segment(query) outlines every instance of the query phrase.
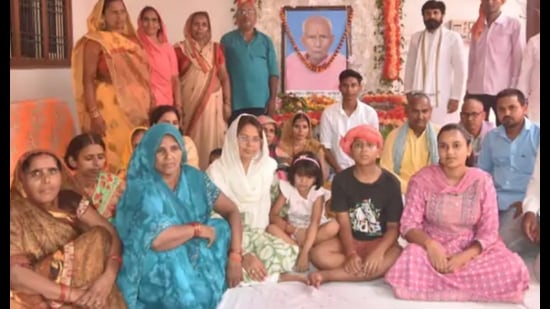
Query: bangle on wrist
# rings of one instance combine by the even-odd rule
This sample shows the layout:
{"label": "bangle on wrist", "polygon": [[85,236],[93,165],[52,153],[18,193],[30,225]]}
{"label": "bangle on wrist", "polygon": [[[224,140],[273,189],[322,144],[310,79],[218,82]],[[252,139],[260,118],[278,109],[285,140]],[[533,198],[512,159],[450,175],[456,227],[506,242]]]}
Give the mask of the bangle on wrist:
{"label": "bangle on wrist", "polygon": [[356,250],[353,250],[347,254],[346,257],[348,258],[352,256],[357,255],[357,254]]}
{"label": "bangle on wrist", "polygon": [[192,222],[190,223],[193,228],[194,228],[193,237],[194,238],[200,236],[200,224],[197,222]]}
{"label": "bangle on wrist", "polygon": [[229,255],[229,260],[231,260],[235,262],[240,263],[242,262],[242,255],[239,253],[234,252],[230,252]]}
{"label": "bangle on wrist", "polygon": [[113,260],[117,262],[118,262],[121,266],[123,261],[121,256],[114,254],[113,254],[108,257],[108,260]]}

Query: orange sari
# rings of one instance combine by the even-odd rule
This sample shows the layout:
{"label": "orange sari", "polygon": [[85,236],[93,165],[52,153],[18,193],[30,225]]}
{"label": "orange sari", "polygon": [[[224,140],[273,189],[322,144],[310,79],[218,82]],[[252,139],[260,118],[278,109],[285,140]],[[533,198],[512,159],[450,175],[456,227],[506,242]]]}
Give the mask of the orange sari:
{"label": "orange sari", "polygon": [[199,165],[202,170],[207,169],[209,154],[213,149],[222,147],[227,126],[223,118],[223,95],[221,83],[218,77],[219,66],[224,65],[225,59],[220,44],[210,41],[202,50],[191,35],[192,14],[186,22],[184,33],[185,40],[176,44],[176,53],[180,77],[180,87],[183,104],[183,127],[184,134],[190,136],[197,145],[199,158]]}
{"label": "orange sari", "polygon": [[[104,272],[105,264],[110,250],[111,236],[107,230],[101,227],[86,227],[79,221],[79,217],[89,210],[90,200],[82,195],[80,190],[66,169],[62,167],[62,184],[56,207],[46,209],[35,205],[27,198],[21,181],[22,177],[22,163],[28,156],[38,151],[25,153],[19,160],[10,193],[10,265],[18,264],[29,268],[54,282],[72,287],[82,287],[91,283]],[[74,308],[74,305],[45,299],[41,295],[10,289],[10,308]],[[108,302],[107,308],[116,309],[127,308],[122,295],[117,287],[113,286]]]}
{"label": "orange sari", "polygon": [[85,43],[89,40],[95,41],[101,45],[102,49],[98,71],[102,71],[102,64],[111,80],[96,79],[95,88],[95,95],[98,109],[106,123],[107,130],[104,140],[107,146],[107,155],[110,171],[115,173],[121,168],[121,158],[127,138],[134,127],[148,124],[148,113],[152,103],[150,87],[150,69],[146,53],[141,46],[131,22],[127,21],[125,34],[102,30],[102,12],[104,0],[98,1],[88,19],[88,33],[77,42],[73,50],[72,59],[73,83],[77,110],[82,131],[89,131],[91,127],[91,121],[85,103],[83,76]]}

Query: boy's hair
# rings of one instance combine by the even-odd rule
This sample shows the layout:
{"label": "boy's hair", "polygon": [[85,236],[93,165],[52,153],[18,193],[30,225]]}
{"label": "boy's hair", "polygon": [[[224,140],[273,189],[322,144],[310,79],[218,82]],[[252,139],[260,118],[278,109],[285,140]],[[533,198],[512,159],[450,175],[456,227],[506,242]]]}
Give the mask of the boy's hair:
{"label": "boy's hair", "polygon": [[350,77],[351,77],[355,78],[358,82],[360,85],[363,79],[362,75],[358,72],[354,70],[350,69],[345,69],[347,70],[343,70],[339,75],[339,80],[340,84],[346,79]]}
{"label": "boy's hair", "polygon": [[291,185],[294,186],[294,179],[295,175],[313,177],[316,179],[314,185],[317,190],[323,185],[323,175],[321,166],[319,161],[314,153],[310,151],[304,151],[298,153],[293,157],[292,162],[288,170],[288,180]]}

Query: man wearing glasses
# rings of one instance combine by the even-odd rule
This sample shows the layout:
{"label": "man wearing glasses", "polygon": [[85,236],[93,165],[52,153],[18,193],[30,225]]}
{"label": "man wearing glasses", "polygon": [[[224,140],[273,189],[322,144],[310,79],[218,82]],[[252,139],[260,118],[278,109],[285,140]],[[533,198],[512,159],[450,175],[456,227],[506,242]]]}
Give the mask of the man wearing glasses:
{"label": "man wearing glasses", "polygon": [[462,106],[460,116],[460,122],[468,132],[472,135],[473,139],[472,143],[473,151],[472,155],[473,157],[473,164],[477,164],[477,159],[481,150],[481,146],[483,139],[488,132],[495,127],[493,123],[485,120],[486,113],[482,102],[474,96],[467,95]]}
{"label": "man wearing glasses", "polygon": [[243,112],[257,116],[265,114],[272,115],[275,111],[275,104],[279,81],[279,72],[274,45],[271,39],[265,34],[259,31],[255,27],[257,15],[254,0],[249,0],[240,4],[236,13],[236,22],[238,29],[226,33],[220,40],[224,48],[226,60],[226,66],[230,77],[231,87],[232,116],[230,122]]}

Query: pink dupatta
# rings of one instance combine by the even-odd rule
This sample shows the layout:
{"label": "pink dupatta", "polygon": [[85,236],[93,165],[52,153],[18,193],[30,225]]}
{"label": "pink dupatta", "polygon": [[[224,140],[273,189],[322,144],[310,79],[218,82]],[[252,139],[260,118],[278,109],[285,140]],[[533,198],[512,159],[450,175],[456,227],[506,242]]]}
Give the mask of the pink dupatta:
{"label": "pink dupatta", "polygon": [[[172,77],[178,75],[177,61],[174,49],[168,40],[165,31],[166,27],[160,15],[157,10],[151,7],[145,7],[141,12],[138,18],[138,37],[142,45],[148,56],[151,69],[151,89],[155,99],[156,105],[174,105],[174,96],[172,82]],[[158,33],[160,44],[157,43],[145,33],[142,19],[145,12],[154,11],[160,23],[160,29]]]}

